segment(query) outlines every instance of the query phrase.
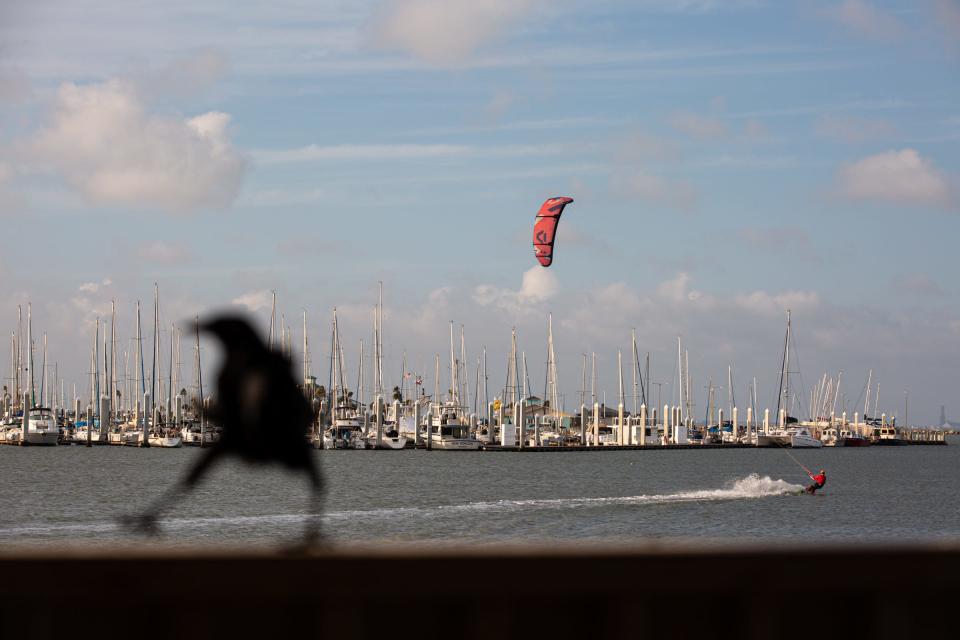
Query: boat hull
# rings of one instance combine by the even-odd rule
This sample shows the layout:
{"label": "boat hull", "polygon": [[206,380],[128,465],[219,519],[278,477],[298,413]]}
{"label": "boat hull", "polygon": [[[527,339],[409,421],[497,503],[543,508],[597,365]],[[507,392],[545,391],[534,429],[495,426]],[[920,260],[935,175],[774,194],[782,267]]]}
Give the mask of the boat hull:
{"label": "boat hull", "polygon": [[334,438],[326,434],[323,438],[323,449],[332,450],[336,449],[343,450],[360,450],[368,448],[366,444],[361,438],[356,437],[348,439],[342,438]]}
{"label": "boat hull", "polygon": [[823,447],[823,443],[817,439],[807,435],[798,434],[790,436],[790,446],[793,448],[819,448]]}
{"label": "boat hull", "polygon": [[852,447],[867,447],[871,446],[871,442],[864,438],[842,438],[838,441],[837,446]]}
{"label": "boat hull", "polygon": [[56,431],[28,431],[22,443],[25,446],[58,446],[59,433]]}
{"label": "boat hull", "polygon": [[407,438],[404,436],[390,437],[382,437],[379,445],[375,436],[368,438],[368,448],[376,449],[397,450],[406,448],[407,442]]}
{"label": "boat hull", "polygon": [[440,450],[465,451],[474,451],[479,450],[481,445],[480,441],[475,439],[447,438],[440,438],[434,437],[431,443],[433,450]]}
{"label": "boat hull", "polygon": [[791,446],[790,440],[789,436],[783,435],[776,435],[762,434],[757,436],[757,447],[766,447]]}
{"label": "boat hull", "polygon": [[166,448],[180,448],[182,445],[182,438],[175,436],[153,436],[148,438],[149,447]]}

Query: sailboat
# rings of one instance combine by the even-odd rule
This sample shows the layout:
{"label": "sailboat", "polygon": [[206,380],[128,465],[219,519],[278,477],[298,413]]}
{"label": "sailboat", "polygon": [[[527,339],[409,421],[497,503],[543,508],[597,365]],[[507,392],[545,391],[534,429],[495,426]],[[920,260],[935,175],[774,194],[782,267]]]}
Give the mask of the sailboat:
{"label": "sailboat", "polygon": [[367,448],[397,450],[406,448],[407,437],[400,432],[400,416],[395,414],[391,407],[390,415],[386,411],[384,398],[385,386],[383,380],[383,350],[382,331],[383,313],[382,290],[382,281],[378,289],[378,302],[374,311],[374,337],[373,344],[374,352],[373,357],[375,420],[373,427],[365,436]]}
{"label": "sailboat", "polygon": [[333,314],[331,344],[331,360],[328,397],[332,405],[330,426],[323,433],[322,440],[319,441],[323,449],[363,449],[367,448],[362,425],[358,415],[356,406],[351,406],[350,397],[345,383],[343,351],[340,339],[336,308],[334,308]]}
{"label": "sailboat", "polygon": [[36,398],[33,370],[32,308],[28,302],[27,337],[27,369],[28,403],[24,410],[25,417],[21,427],[20,444],[24,446],[57,446],[59,439],[59,431],[54,414],[49,406],[45,406],[43,393],[39,399]]}
{"label": "sailboat", "polygon": [[757,435],[757,447],[773,447],[778,446],[798,448],[820,448],[824,445],[820,439],[814,436],[806,426],[798,425],[796,419],[788,415],[789,407],[789,375],[791,332],[792,328],[790,310],[787,310],[787,327],[781,373],[781,383],[779,392],[777,409],[778,425],[776,429]]}
{"label": "sailboat", "polygon": [[[441,403],[438,396],[433,406],[433,420],[431,426],[430,443],[433,449],[442,450],[478,450],[482,444],[470,431],[470,422],[464,422],[464,409],[460,401],[459,366],[454,350],[453,325],[451,321],[450,330],[451,393],[448,400]],[[439,376],[439,356],[437,362],[437,379]]]}
{"label": "sailboat", "polygon": [[160,422],[161,414],[158,403],[160,398],[159,388],[160,384],[159,377],[160,358],[159,313],[159,299],[158,286],[155,284],[154,311],[154,331],[153,360],[151,380],[151,398],[153,406],[152,426],[148,438],[149,447],[170,448],[178,448],[182,446],[182,438],[169,426],[169,412],[165,416],[166,423],[162,427]]}

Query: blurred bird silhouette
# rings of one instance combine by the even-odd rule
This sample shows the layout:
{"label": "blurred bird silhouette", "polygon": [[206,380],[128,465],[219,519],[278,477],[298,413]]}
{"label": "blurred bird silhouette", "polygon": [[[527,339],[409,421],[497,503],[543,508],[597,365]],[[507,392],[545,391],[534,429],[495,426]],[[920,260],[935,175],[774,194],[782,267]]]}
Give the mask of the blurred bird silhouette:
{"label": "blurred bird silhouette", "polygon": [[217,380],[216,405],[207,411],[208,416],[222,427],[221,439],[204,452],[187,474],[141,515],[125,518],[124,524],[143,532],[157,533],[157,518],[176,500],[193,489],[215,462],[229,456],[236,456],[248,463],[259,464],[278,463],[292,471],[306,473],[311,491],[305,541],[309,545],[319,538],[319,520],[322,496],[322,481],[306,437],[312,421],[312,409],[293,379],[291,362],[280,353],[270,350],[245,319],[237,316],[222,316],[200,325],[198,329],[215,335],[225,348],[225,358]]}

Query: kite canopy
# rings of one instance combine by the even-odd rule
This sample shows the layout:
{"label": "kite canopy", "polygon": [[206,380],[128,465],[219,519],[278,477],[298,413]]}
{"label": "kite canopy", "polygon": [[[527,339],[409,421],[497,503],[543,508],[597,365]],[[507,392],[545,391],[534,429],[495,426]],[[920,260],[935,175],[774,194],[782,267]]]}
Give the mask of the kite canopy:
{"label": "kite canopy", "polygon": [[553,260],[553,247],[558,223],[565,206],[573,202],[573,198],[565,197],[553,197],[543,203],[536,217],[533,233],[533,244],[535,255],[543,267],[549,267]]}

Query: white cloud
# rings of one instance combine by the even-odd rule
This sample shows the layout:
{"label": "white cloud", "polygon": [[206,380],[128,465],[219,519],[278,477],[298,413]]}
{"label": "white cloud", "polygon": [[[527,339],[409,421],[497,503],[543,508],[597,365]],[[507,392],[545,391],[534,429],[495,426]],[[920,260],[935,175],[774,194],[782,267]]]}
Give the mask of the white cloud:
{"label": "white cloud", "polygon": [[536,306],[554,297],[559,290],[559,283],[553,271],[536,265],[523,273],[520,290],[513,290],[492,285],[480,285],[474,288],[473,299],[480,306],[494,306],[518,315],[534,310]]}
{"label": "white cloud", "polygon": [[90,282],[82,283],[78,288],[78,292],[91,293],[96,293],[103,287],[110,286],[113,281],[109,278],[105,278],[99,282]]}
{"label": "white cloud", "polygon": [[187,119],[149,114],[130,84],[116,79],[101,84],[79,85],[68,83],[61,85],[57,95],[52,123],[20,147],[29,163],[42,168],[51,168],[63,175],[67,182],[96,204],[142,206],[179,211],[205,207],[221,207],[230,204],[237,195],[246,163],[227,137],[228,113],[211,112]]}
{"label": "white cloud", "polygon": [[869,37],[880,39],[890,39],[895,38],[903,34],[904,28],[902,24],[888,13],[877,8],[865,0],[845,0],[838,5],[828,10],[827,15],[848,29]]}
{"label": "white cloud", "polygon": [[376,21],[375,30],[376,43],[405,51],[428,63],[445,66],[462,62],[485,43],[496,37],[532,10],[536,3],[532,0],[392,0],[386,3]]}
{"label": "white cloud", "polygon": [[706,139],[723,137],[728,133],[727,125],[720,119],[713,117],[700,115],[685,111],[678,111],[671,115],[669,121],[671,126],[678,131],[697,139]]}
{"label": "white cloud", "polygon": [[262,309],[269,309],[272,305],[272,292],[269,290],[259,290],[245,293],[233,299],[230,304],[246,307],[251,312],[255,312]]}
{"label": "white cloud", "polygon": [[949,206],[953,200],[947,179],[934,165],[932,160],[923,157],[914,149],[893,150],[870,156],[841,168],[837,176],[838,192],[849,199],[893,203]]}

